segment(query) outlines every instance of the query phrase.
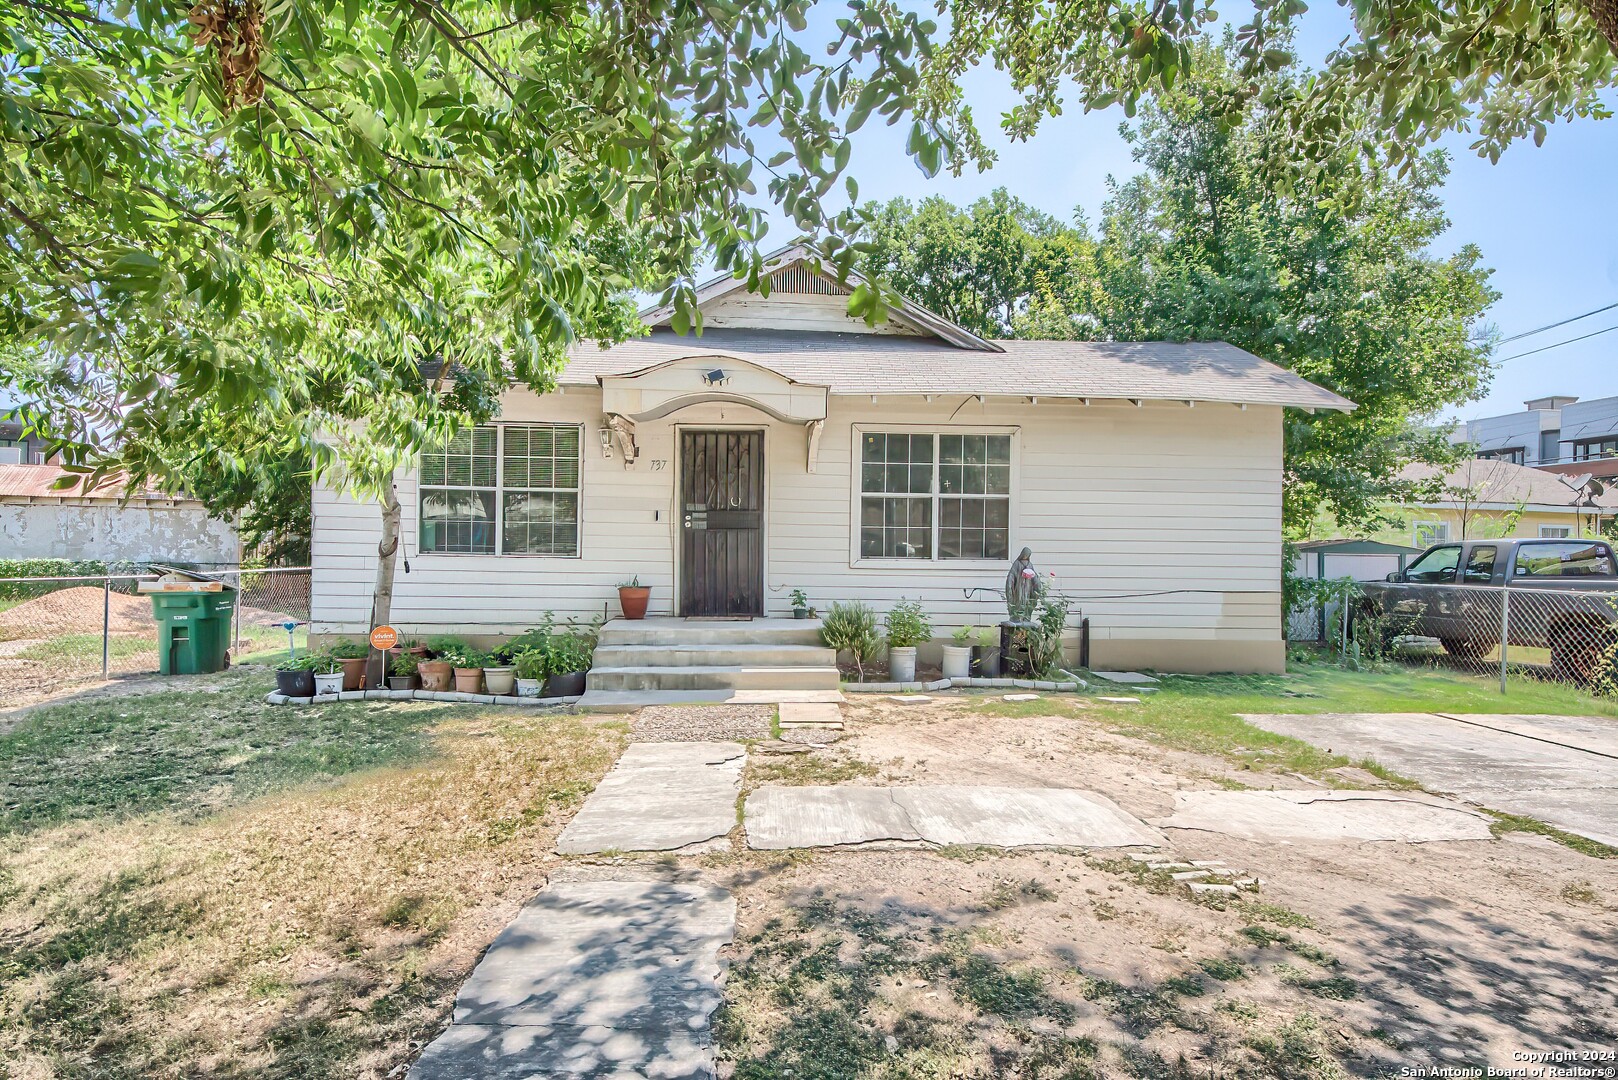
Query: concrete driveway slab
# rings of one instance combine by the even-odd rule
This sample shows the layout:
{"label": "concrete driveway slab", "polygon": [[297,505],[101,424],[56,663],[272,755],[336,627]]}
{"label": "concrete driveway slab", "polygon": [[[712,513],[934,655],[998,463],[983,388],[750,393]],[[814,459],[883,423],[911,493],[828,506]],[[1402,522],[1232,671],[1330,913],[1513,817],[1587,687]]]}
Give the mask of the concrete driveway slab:
{"label": "concrete driveway slab", "polygon": [[738,742],[632,743],[557,839],[557,852],[565,854],[584,854],[615,850],[624,851],[710,850],[728,846],[727,834],[735,827],[735,808],[746,751]]}
{"label": "concrete driveway slab", "polygon": [[923,843],[941,845],[1092,847],[1161,846],[1164,837],[1100,795],[1071,789],[986,787],[945,785],[887,788],[853,786],[760,788],[748,797],[744,814],[749,847],[768,850],[876,843]]}
{"label": "concrete driveway slab", "polygon": [[1153,822],[1160,827],[1214,832],[1250,840],[1327,841],[1338,840],[1420,842],[1493,839],[1488,817],[1436,799],[1384,792],[1268,791],[1201,790],[1176,792],[1174,815]]}
{"label": "concrete driveway slab", "polygon": [[1618,721],[1595,717],[1517,716],[1454,714],[1456,718],[1430,713],[1251,714],[1243,718],[1256,725],[1356,759],[1369,758],[1433,790],[1448,793],[1491,809],[1528,816],[1603,843],[1618,846],[1618,760],[1598,751],[1618,728]]}
{"label": "concrete driveway slab", "polygon": [[719,951],[735,934],[735,902],[726,891],[706,886],[655,881],[587,881],[551,884],[497,938],[457,997],[452,1026],[430,1045],[410,1071],[411,1080],[465,1080],[470,1077],[515,1080],[519,1077],[635,1078],[681,1080],[715,1075],[708,1019],[721,1001]]}

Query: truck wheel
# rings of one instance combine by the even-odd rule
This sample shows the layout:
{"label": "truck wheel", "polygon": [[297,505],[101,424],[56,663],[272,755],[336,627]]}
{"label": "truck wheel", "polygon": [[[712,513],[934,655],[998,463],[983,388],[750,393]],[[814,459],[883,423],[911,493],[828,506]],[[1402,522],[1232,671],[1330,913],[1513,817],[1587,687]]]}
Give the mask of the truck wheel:
{"label": "truck wheel", "polygon": [[1602,664],[1605,652],[1611,641],[1611,632],[1574,624],[1554,628],[1549,637],[1549,647],[1552,671],[1557,678],[1585,685],[1589,684]]}
{"label": "truck wheel", "polygon": [[1468,638],[1450,638],[1446,637],[1439,639],[1442,646],[1447,653],[1460,659],[1477,659],[1487,654],[1493,646],[1491,642]]}

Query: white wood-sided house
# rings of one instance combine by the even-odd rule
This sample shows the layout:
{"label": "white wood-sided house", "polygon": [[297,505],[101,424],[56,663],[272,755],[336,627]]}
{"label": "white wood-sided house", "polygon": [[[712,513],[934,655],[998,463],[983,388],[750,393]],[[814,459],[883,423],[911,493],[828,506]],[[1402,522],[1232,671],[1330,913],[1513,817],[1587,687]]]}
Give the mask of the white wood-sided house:
{"label": "white wood-sided house", "polygon": [[[577,347],[554,393],[507,392],[498,417],[398,475],[404,542],[391,621],[407,634],[511,635],[534,625],[548,609],[560,617],[618,616],[616,586],[635,577],[652,587],[651,616],[791,616],[790,591],[800,587],[820,610],[839,600],[863,600],[881,612],[903,597],[923,602],[941,639],[959,625],[991,626],[1006,616],[1000,593],[1009,563],[1024,546],[1089,620],[1092,666],[1186,671],[1281,672],[1285,653],[1280,591],[1283,410],[1350,410],[1346,399],[1226,343],[986,341],[913,304],[899,307],[875,329],[846,315],[847,289],[790,249],[775,260],[767,298],[728,278],[699,291],[704,333],[679,337],[662,309],[645,314],[651,334],[609,348]],[[322,486],[314,492],[312,634],[366,633],[380,526],[376,507]]]}

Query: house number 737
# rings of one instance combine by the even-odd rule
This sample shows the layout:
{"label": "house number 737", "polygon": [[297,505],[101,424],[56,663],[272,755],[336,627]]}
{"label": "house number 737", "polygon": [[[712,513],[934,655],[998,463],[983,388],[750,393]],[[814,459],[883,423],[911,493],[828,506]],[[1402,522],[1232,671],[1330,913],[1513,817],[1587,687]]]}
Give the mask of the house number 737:
{"label": "house number 737", "polygon": [[667,459],[651,459],[650,466],[651,471],[665,471],[668,463]]}

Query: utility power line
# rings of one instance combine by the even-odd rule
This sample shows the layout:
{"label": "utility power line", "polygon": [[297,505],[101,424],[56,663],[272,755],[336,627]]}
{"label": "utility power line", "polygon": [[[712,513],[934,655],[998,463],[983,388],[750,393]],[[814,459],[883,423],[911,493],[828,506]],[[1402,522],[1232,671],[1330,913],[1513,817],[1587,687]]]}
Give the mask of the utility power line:
{"label": "utility power line", "polygon": [[1618,308],[1618,301],[1588,312],[1542,326],[1503,339],[1496,344],[1503,344],[1539,334],[1600,313]]}
{"label": "utility power line", "polygon": [[1504,358],[1498,362],[1503,363],[1520,358],[1529,356],[1563,346],[1581,341],[1614,331],[1618,329],[1618,324],[1606,328],[1576,337],[1516,354]]}

